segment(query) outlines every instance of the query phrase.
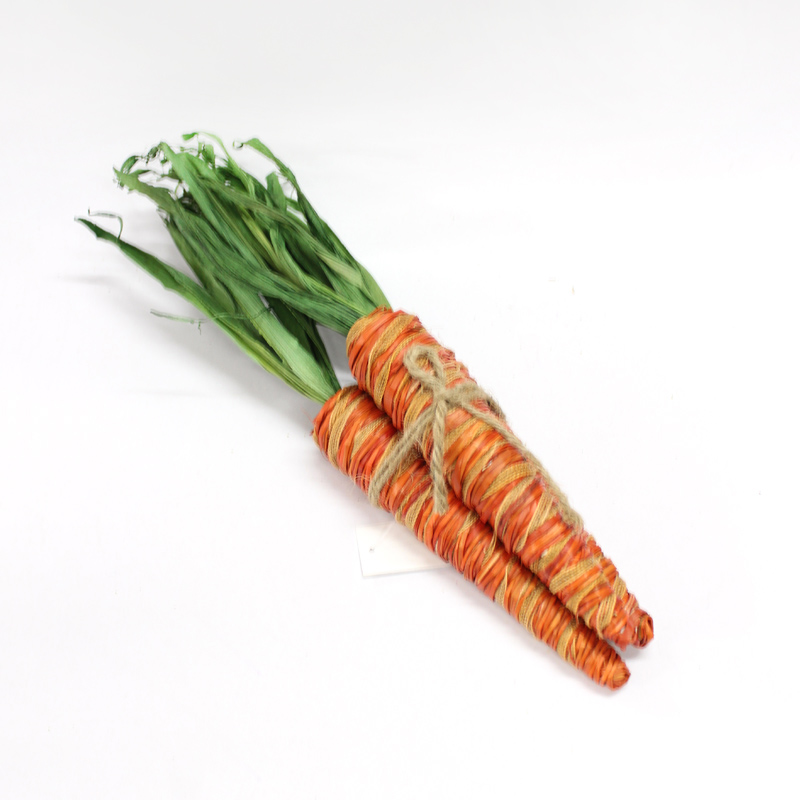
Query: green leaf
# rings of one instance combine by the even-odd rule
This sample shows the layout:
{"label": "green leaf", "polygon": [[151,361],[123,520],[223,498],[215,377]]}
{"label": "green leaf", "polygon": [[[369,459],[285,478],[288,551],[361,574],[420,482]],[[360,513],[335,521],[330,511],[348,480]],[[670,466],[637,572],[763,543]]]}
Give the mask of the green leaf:
{"label": "green leaf", "polygon": [[323,402],[337,390],[338,385],[331,385],[328,369],[315,368],[300,344],[285,330],[277,335],[283,354],[276,352],[250,335],[241,321],[227,313],[204,288],[182,273],[151,254],[147,253],[117,237],[85,218],[78,218],[78,222],[82,223],[100,239],[115,245],[128,257],[162,283],[164,287],[177,293],[196,307],[202,313],[221,327],[246,352],[264,368],[309,398]]}
{"label": "green leaf", "polygon": [[162,141],[143,156],[130,156],[115,174],[121,187],[145,196],[157,206],[169,233],[197,280],[192,278],[86,220],[80,220],[100,238],[110,242],[172,290],[179,293],[230,334],[244,350],[266,368],[309,397],[325,400],[339,385],[316,325],[320,324],[346,334],[357,319],[388,301],[368,271],[357,262],[303,194],[293,172],[256,138],[244,144],[268,159],[277,171],[271,171],[263,182],[241,167],[218,137],[200,131],[183,135],[184,146],[175,149]]}

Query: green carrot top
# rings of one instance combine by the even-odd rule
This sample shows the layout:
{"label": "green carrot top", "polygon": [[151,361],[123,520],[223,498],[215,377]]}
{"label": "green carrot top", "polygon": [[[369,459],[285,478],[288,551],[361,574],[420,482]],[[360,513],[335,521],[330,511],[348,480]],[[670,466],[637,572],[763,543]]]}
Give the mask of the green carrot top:
{"label": "green carrot top", "polygon": [[224,330],[258,363],[303,394],[322,403],[340,387],[317,329],[316,322],[346,334],[354,322],[377,307],[390,305],[374,279],[353,257],[309,203],[292,172],[257,138],[241,144],[265,156],[275,167],[263,183],[240,167],[217,137],[192,133],[183,137],[190,144],[176,150],[162,142],[143,156],[130,156],[115,174],[121,186],[146,196],[157,205],[168,230],[196,280],[84,218],[78,219],[101,239],[109,241],[168,288],[180,294]]}

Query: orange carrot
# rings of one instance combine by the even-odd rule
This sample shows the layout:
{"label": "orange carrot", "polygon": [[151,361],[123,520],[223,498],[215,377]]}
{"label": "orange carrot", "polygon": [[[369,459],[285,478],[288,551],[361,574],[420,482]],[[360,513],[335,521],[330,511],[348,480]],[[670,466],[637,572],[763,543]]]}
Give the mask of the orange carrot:
{"label": "orange carrot", "polygon": [[[389,303],[379,286],[312,208],[291,171],[256,138],[245,144],[269,158],[277,169],[264,184],[237,165],[220,141],[192,134],[184,138],[195,143],[175,150],[162,142],[144,156],[129,158],[116,173],[119,183],[158,204],[169,231],[197,281],[86,219],[79,220],[99,237],[117,247],[169,289],[177,292],[223,329],[256,362],[307,397],[324,402],[340,388],[316,325],[321,324],[348,336],[351,366],[361,386],[372,394],[391,419],[385,434],[393,443],[389,449],[366,443],[383,424],[377,417],[362,430],[348,428],[345,420],[330,428],[329,453],[339,454],[351,435],[349,458],[357,452],[372,500],[390,508],[491,596],[502,600],[510,612],[595,677],[607,673],[583,622],[615,644],[646,643],[652,636],[652,620],[643,612],[541,465],[511,433],[493,401],[482,393],[463,367],[409,315],[380,310]],[[460,514],[457,497],[477,513],[451,529],[447,521]],[[603,681],[617,686],[621,674],[616,666]],[[286,197],[284,186],[293,188],[295,197]],[[417,445],[430,466],[418,459]]]}
{"label": "orange carrot", "polygon": [[[592,547],[580,521],[539,463],[521,446],[491,405],[479,396],[460,405],[456,403],[447,405],[443,425],[442,472],[458,498],[496,532],[510,554],[516,554],[561,600],[566,607],[600,635],[619,646],[646,644],[649,638],[636,631],[642,618],[621,583],[625,600],[617,596]],[[412,430],[420,417],[436,400],[434,393],[459,388],[477,387],[464,366],[426,331],[415,316],[379,308],[354,323],[346,339],[351,370],[361,388],[368,391],[400,431]],[[409,369],[434,371],[438,365],[409,364],[407,356],[424,348],[432,350],[441,371],[441,385],[436,387],[433,373],[430,384],[412,376]],[[435,443],[430,426],[420,434],[419,448],[429,465],[436,458]]]}
{"label": "orange carrot", "polygon": [[[447,513],[440,515],[434,511],[433,484],[429,468],[423,459],[412,454],[402,462],[380,491],[380,505],[391,512],[434,552],[447,561],[541,640],[599,684],[615,689],[628,681],[629,671],[620,656],[562,604],[519,560],[498,544],[491,530],[449,490]],[[313,437],[327,458],[366,492],[381,465],[401,443],[401,435],[368,395],[355,386],[340,391],[326,402],[315,420]]]}

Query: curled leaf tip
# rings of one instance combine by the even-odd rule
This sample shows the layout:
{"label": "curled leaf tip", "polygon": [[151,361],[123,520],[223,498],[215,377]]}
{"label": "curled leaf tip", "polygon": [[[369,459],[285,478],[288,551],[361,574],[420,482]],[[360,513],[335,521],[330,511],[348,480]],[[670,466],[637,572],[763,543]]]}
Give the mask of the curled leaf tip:
{"label": "curled leaf tip", "polygon": [[[114,219],[119,223],[119,231],[117,235],[118,240],[121,237],[123,230],[123,220],[120,215],[112,212],[94,212],[88,207],[87,212],[87,217],[102,217]],[[81,217],[75,217],[75,220],[79,222],[85,222]]]}
{"label": "curled leaf tip", "polygon": [[120,169],[120,172],[129,172],[132,168],[138,161],[141,157],[138,155],[130,155],[123,163]]}

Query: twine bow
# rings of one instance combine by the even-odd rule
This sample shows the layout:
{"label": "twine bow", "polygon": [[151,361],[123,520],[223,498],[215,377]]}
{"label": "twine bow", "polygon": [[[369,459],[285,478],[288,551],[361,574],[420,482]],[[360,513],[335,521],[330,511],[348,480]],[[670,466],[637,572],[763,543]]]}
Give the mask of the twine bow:
{"label": "twine bow", "polygon": [[[569,505],[564,495],[538,460],[505,425],[505,416],[496,401],[472,380],[447,387],[444,368],[437,347],[430,345],[415,345],[406,352],[403,362],[410,376],[432,393],[431,403],[405,431],[398,444],[382,461],[371,482],[368,494],[371,502],[377,506],[382,489],[399,468],[416,455],[416,450],[422,451],[424,441],[430,430],[432,438],[430,466],[434,487],[434,511],[441,516],[448,511],[448,485],[444,468],[444,457],[447,413],[456,408],[461,408],[497,432],[526,459],[532,469],[532,474],[538,473],[554,498],[560,505],[562,518],[579,532],[583,530],[583,520]],[[475,403],[483,400],[490,412],[477,408]]]}

